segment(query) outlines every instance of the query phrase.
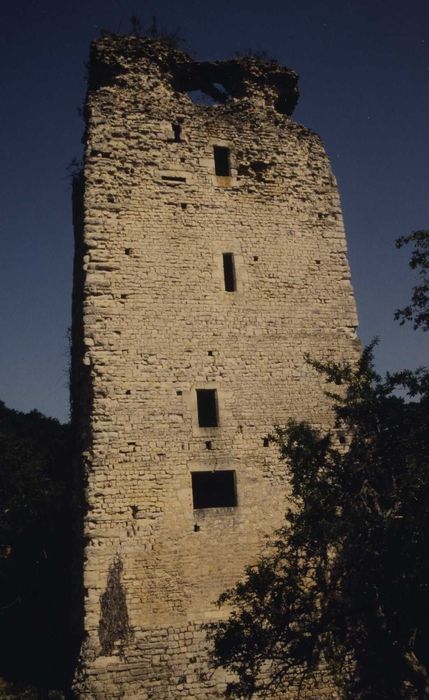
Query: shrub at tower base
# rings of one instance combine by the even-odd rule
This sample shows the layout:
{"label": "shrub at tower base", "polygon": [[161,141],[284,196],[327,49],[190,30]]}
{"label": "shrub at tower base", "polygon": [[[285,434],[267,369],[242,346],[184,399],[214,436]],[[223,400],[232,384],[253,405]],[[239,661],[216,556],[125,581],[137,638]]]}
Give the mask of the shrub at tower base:
{"label": "shrub at tower base", "polygon": [[404,372],[381,379],[373,369],[373,345],[364,351],[358,367],[309,361],[334,389],[330,395],[336,415],[336,429],[327,434],[304,423],[290,422],[271,437],[290,466],[293,500],[284,525],[272,543],[268,554],[255,566],[248,569],[244,581],[222,596],[221,603],[232,604],[234,612],[214,633],[214,663],[234,672],[236,680],[228,686],[229,697],[270,697],[299,674],[305,677],[325,666],[332,672],[345,698],[429,698],[429,375],[428,371]]}

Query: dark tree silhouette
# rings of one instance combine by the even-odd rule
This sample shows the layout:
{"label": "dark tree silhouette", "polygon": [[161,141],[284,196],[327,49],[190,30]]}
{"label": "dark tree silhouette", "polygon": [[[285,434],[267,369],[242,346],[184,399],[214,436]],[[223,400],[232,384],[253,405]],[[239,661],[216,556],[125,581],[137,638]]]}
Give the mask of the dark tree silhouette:
{"label": "dark tree silhouette", "polygon": [[395,312],[395,318],[400,320],[401,325],[408,321],[412,321],[415,329],[429,330],[429,230],[418,230],[411,234],[400,238],[396,240],[396,247],[400,248],[411,243],[413,248],[409,264],[411,268],[417,270],[420,278],[420,283],[414,287],[410,304],[404,308]]}
{"label": "dark tree silhouette", "polygon": [[[429,698],[429,392],[429,376],[426,371],[406,372],[381,379],[373,369],[372,345],[364,351],[357,367],[346,364],[309,362],[331,384],[342,388],[330,394],[336,417],[336,430],[323,433],[307,424],[290,421],[285,429],[277,428],[271,439],[278,445],[281,459],[289,463],[292,492],[291,508],[267,555],[256,566],[249,568],[243,581],[222,596],[221,602],[234,605],[230,619],[221,624],[215,635],[214,663],[236,673],[237,680],[228,686],[229,697],[251,698],[256,691],[270,698],[274,687],[282,688],[293,678],[316,672],[321,662],[327,664],[347,698],[388,699],[407,697],[408,691],[421,698]],[[408,400],[395,394],[399,387],[408,393]]]}
{"label": "dark tree silhouette", "polygon": [[[280,458],[289,462],[292,499],[284,527],[278,531],[265,557],[248,569],[242,582],[221,597],[220,603],[233,604],[232,616],[215,630],[213,663],[234,672],[236,680],[228,685],[227,696],[250,698],[257,692],[269,698],[274,688],[284,688],[290,680],[316,673],[326,663],[345,698],[364,699],[429,698],[429,370],[404,371],[381,378],[373,368],[373,344],[364,351],[357,365],[308,361],[336,390],[326,392],[332,401],[336,420],[334,430],[324,433],[307,424],[290,421],[285,428],[277,428],[270,438],[279,446]],[[414,288],[410,304],[394,316],[402,322],[413,321],[414,327],[429,330],[429,232],[421,230],[395,241],[398,248],[411,242],[414,246],[409,265],[420,273],[420,284]]]}
{"label": "dark tree silhouette", "polygon": [[27,414],[9,409],[0,401],[0,646],[2,650],[0,658],[0,675],[7,680],[32,684],[40,688],[54,688],[64,686],[67,664],[67,638],[71,552],[70,543],[70,427],[34,411]]}

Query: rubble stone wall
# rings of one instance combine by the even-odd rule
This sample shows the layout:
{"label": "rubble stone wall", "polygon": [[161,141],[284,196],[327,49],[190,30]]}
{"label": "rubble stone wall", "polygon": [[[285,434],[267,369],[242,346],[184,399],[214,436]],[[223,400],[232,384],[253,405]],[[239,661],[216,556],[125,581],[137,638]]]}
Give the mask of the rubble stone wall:
{"label": "rubble stone wall", "polygon": [[[326,426],[332,420],[321,381],[303,359],[306,352],[320,359],[354,359],[357,353],[355,304],[350,280],[340,203],[335,181],[320,138],[289,118],[297,97],[295,73],[251,58],[221,63],[195,65],[187,56],[155,40],[107,35],[93,44],[89,71],[82,198],[76,216],[76,235],[73,376],[75,424],[81,437],[81,461],[85,482],[84,643],[75,687],[78,698],[174,699],[219,697],[226,678],[208,669],[205,627],[227,613],[214,604],[221,592],[235,583],[264,546],[265,537],[281,524],[288,498],[287,475],[274,447],[263,440],[275,424],[284,424],[291,417]],[[191,472],[235,471],[237,506],[193,509]],[[218,426],[200,427],[197,412],[196,389],[216,389]],[[230,172],[226,177],[215,174],[214,145],[229,148]],[[225,291],[223,253],[234,255],[236,290]],[[202,89],[220,99],[216,105],[194,104],[186,90]],[[325,692],[320,688],[301,697],[321,698]]]}

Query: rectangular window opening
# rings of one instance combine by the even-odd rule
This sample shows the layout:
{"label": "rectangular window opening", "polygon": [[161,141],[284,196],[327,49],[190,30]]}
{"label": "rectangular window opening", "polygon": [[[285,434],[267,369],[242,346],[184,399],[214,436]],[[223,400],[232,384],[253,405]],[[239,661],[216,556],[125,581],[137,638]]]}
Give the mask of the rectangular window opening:
{"label": "rectangular window opening", "polygon": [[230,176],[230,149],[226,147],[220,146],[214,146],[215,174],[220,177]]}
{"label": "rectangular window opening", "polygon": [[237,507],[237,501],[235,471],[231,470],[223,470],[221,471],[200,471],[191,473],[192,481],[193,505],[194,509],[232,507]]}
{"label": "rectangular window opening", "polygon": [[236,279],[235,272],[234,257],[232,253],[223,253],[223,263],[224,275],[225,291],[230,292],[236,292]]}
{"label": "rectangular window opening", "polygon": [[196,391],[197,395],[198,422],[200,427],[218,427],[218,417],[216,393],[216,389],[199,389]]}

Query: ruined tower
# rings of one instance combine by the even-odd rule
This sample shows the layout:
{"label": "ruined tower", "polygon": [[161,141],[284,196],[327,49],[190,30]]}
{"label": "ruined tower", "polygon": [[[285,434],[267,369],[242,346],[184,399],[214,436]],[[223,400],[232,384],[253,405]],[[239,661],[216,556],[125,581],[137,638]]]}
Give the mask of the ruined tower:
{"label": "ruined tower", "polygon": [[[80,698],[186,699],[219,697],[225,679],[208,671],[205,626],[226,613],[214,605],[220,593],[239,579],[245,566],[256,559],[268,534],[281,524],[287,501],[287,473],[266,437],[274,424],[283,424],[291,417],[319,424],[329,422],[329,409],[320,381],[303,359],[306,352],[318,358],[350,359],[356,356],[356,320],[338,192],[320,137],[290,119],[298,96],[295,72],[251,56],[223,62],[198,63],[164,42],[129,36],[105,35],[91,46],[86,114],[85,159],[82,177],[76,179],[74,201],[76,244],[73,315],[72,397],[84,489],[82,515],[84,544],[84,639],[76,691]],[[199,91],[215,104],[196,104],[192,98]]]}

